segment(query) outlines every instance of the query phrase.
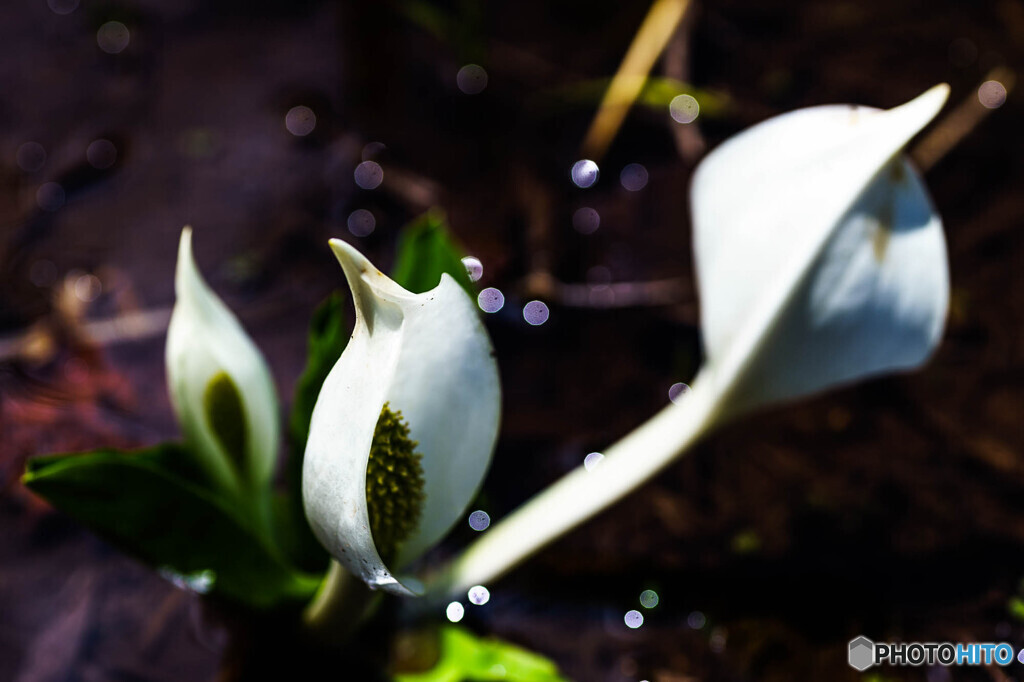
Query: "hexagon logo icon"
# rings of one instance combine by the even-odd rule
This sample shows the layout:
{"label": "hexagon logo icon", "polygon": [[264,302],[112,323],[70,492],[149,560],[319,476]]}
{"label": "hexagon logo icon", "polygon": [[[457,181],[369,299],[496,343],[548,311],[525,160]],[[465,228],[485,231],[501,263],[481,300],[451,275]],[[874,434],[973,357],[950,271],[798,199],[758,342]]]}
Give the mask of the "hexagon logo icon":
{"label": "hexagon logo icon", "polygon": [[866,670],[874,664],[874,642],[863,636],[860,636],[850,641],[848,647],[848,661],[850,666],[856,670],[862,672]]}

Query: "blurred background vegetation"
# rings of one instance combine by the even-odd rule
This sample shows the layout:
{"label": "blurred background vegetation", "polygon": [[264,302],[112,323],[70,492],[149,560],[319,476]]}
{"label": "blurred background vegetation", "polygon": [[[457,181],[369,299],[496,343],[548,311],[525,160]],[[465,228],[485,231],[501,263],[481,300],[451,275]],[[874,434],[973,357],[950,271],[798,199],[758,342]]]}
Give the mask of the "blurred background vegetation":
{"label": "blurred background vegetation", "polygon": [[[1024,288],[1022,102],[1011,83],[1024,62],[1024,2],[692,0],[617,134],[582,148],[605,90],[647,15],[649,3],[451,0],[325,1],[14,0],[0,6],[0,678],[21,680],[212,679],[227,645],[223,623],[200,612],[196,595],[177,589],[46,507],[18,483],[28,455],[105,446],[147,446],[177,435],[164,381],[163,348],[179,230],[193,224],[198,263],[268,356],[281,394],[288,396],[305,363],[307,324],[316,305],[344,282],[325,240],[344,236],[385,269],[392,266],[400,228],[433,206],[442,208],[460,245],[483,265],[477,286],[501,290],[505,306],[486,316],[504,378],[505,410],[500,447],[479,504],[494,520],[652,414],[697,369],[700,345],[688,226],[687,180],[704,152],[745,126],[798,107],[839,101],[891,107],[944,80],[953,87],[947,138],[959,142],[944,155],[919,150],[949,241],[954,294],[946,339],[931,366],[912,376],[887,378],[769,413],[718,434],[634,495],[492,586],[490,604],[467,610],[466,624],[552,657],[571,679],[619,681],[858,679],[845,663],[850,638],[1024,642],[1018,590],[1024,571]],[[645,588],[661,597],[636,631],[622,621]],[[572,182],[573,163],[598,153],[599,179],[589,188]],[[951,671],[955,679],[1020,679],[1020,669]],[[526,323],[522,309],[531,300],[545,301],[551,315],[540,325]],[[893,670],[892,679],[949,680],[949,671]],[[448,543],[455,547],[474,533],[464,524]]]}

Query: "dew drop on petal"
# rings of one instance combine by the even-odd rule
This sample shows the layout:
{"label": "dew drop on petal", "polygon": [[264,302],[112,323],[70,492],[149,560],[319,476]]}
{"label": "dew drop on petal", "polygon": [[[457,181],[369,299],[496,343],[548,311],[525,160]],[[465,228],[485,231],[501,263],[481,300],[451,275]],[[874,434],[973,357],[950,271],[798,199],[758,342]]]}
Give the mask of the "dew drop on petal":
{"label": "dew drop on petal", "polygon": [[688,124],[693,122],[699,116],[699,103],[695,98],[687,94],[681,94],[672,99],[669,106],[671,117],[677,122],[683,124]]}
{"label": "dew drop on petal", "polygon": [[466,269],[469,279],[473,282],[480,280],[483,274],[483,266],[480,260],[471,256],[462,258],[462,262]]}
{"label": "dew drop on petal", "polygon": [[376,224],[374,215],[369,210],[363,209],[357,209],[349,215],[347,222],[347,226],[351,234],[358,237],[365,237],[369,235],[374,231]]}
{"label": "dew drop on petal", "polygon": [[95,140],[89,144],[86,150],[86,158],[90,165],[97,169],[102,170],[112,167],[116,163],[117,157],[117,150],[114,144],[109,140],[100,138]]}
{"label": "dew drop on petal", "polygon": [[649,176],[648,172],[644,166],[638,163],[631,163],[624,167],[620,174],[620,181],[623,187],[628,191],[636,192],[642,190],[648,182]]}
{"label": "dew drop on petal", "polygon": [[572,167],[571,172],[571,178],[574,184],[581,188],[588,188],[594,185],[597,181],[599,177],[599,168],[596,162],[588,159],[578,160]]}
{"label": "dew drop on petal", "polygon": [[583,207],[578,209],[574,212],[572,220],[573,226],[579,233],[587,235],[594,233],[598,228],[600,224],[600,215],[595,209],[588,207]]}
{"label": "dew drop on petal", "polygon": [[601,463],[604,458],[603,454],[599,452],[590,452],[584,459],[584,467],[587,472],[592,471]]}
{"label": "dew drop on petal", "polygon": [[354,172],[354,178],[357,185],[362,189],[371,190],[376,188],[382,183],[383,177],[383,171],[381,166],[376,161],[362,161],[356,168]]}
{"label": "dew drop on petal", "polygon": [[40,186],[36,194],[36,202],[40,209],[50,212],[56,211],[64,205],[66,197],[65,192],[62,186],[55,182],[47,182]]}
{"label": "dew drop on petal", "polygon": [[457,85],[462,92],[466,94],[473,95],[478,94],[484,90],[488,83],[488,76],[485,70],[481,66],[474,64],[468,64],[459,69],[456,78]]}
{"label": "dew drop on petal", "polygon": [[504,305],[505,299],[501,291],[496,288],[491,287],[483,290],[478,294],[478,305],[484,312],[491,313],[495,313],[501,310]]}
{"label": "dew drop on petal", "polygon": [[632,629],[638,629],[643,625],[644,619],[643,615],[637,610],[629,610],[624,617],[624,621],[627,626]]}
{"label": "dew drop on petal", "polygon": [[26,172],[34,172],[40,170],[45,164],[47,157],[46,151],[41,144],[33,141],[29,141],[20,145],[16,153],[16,160],[19,167]]}
{"label": "dew drop on petal", "polygon": [[641,604],[644,608],[651,609],[655,608],[659,602],[659,595],[653,590],[648,589],[643,591],[640,595],[639,600]]}
{"label": "dew drop on petal", "polygon": [[470,527],[474,530],[479,532],[488,528],[490,524],[490,516],[484,511],[480,510],[476,510],[469,515],[468,522]]}
{"label": "dew drop on petal", "polygon": [[128,47],[130,40],[130,32],[126,25],[118,21],[110,21],[101,25],[97,32],[97,43],[101,50],[109,54],[118,54]]}
{"label": "dew drop on petal", "polygon": [[668,389],[668,396],[671,402],[675,403],[679,403],[690,390],[690,388],[687,384],[680,382],[676,382]]}
{"label": "dew drop on petal", "polygon": [[315,113],[312,109],[306,106],[300,105],[291,108],[286,114],[285,119],[285,127],[291,134],[297,137],[303,137],[308,135],[314,131],[317,121]]}
{"label": "dew drop on petal", "polygon": [[1005,86],[998,81],[990,80],[979,86],[977,95],[980,103],[985,107],[991,109],[995,109],[1001,107],[1005,102],[1007,98],[1007,92]]}
{"label": "dew drop on petal", "polygon": [[450,622],[456,623],[462,620],[464,616],[464,607],[459,601],[453,601],[446,607],[446,615]]}
{"label": "dew drop on petal", "polygon": [[543,325],[549,319],[549,310],[547,305],[540,301],[535,300],[526,304],[523,309],[523,315],[526,322],[533,326]]}
{"label": "dew drop on petal", "polygon": [[692,629],[698,630],[704,627],[706,623],[706,618],[702,612],[698,611],[693,611],[688,615],[687,622],[688,626]]}
{"label": "dew drop on petal", "polygon": [[467,594],[468,600],[475,605],[484,605],[490,600],[490,593],[488,589],[481,585],[477,585],[470,588]]}

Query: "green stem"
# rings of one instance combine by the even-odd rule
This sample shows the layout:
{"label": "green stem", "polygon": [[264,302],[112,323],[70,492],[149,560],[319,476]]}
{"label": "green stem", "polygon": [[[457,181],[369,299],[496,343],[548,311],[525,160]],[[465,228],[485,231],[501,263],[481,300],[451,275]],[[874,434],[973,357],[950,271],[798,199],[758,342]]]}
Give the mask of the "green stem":
{"label": "green stem", "polygon": [[303,613],[303,622],[309,632],[324,645],[331,647],[341,646],[380,602],[380,593],[373,591],[364,583],[350,573],[336,561],[332,560],[328,571],[316,595]]}
{"label": "green stem", "polygon": [[721,392],[714,385],[714,378],[703,373],[695,381],[689,393],[678,403],[669,406],[604,452],[605,458],[589,471],[580,467],[540,493],[501,522],[493,526],[444,569],[426,579],[427,595],[439,598],[460,593],[477,584],[485,584],[500,577],[537,551],[614,503],[654,476],[708,431],[718,421]]}

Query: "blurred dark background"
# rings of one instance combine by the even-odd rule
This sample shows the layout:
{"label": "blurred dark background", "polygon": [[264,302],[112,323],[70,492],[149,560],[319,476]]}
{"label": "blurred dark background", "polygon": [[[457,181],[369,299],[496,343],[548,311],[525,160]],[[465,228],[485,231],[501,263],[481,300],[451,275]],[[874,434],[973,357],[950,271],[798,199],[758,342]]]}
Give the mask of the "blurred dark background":
{"label": "blurred dark background", "polygon": [[[551,656],[576,681],[632,681],[861,679],[846,666],[845,643],[859,633],[878,639],[1024,642],[1024,626],[1010,608],[1024,574],[1024,345],[1024,274],[1022,101],[1011,83],[1024,58],[1024,3],[1017,0],[695,1],[653,74],[691,82],[705,107],[693,123],[680,124],[657,102],[635,107],[603,160],[594,187],[577,188],[569,174],[601,94],[595,80],[611,77],[650,6],[646,2],[430,0],[375,1],[13,0],[0,5],[0,672],[5,681],[214,679],[227,641],[223,626],[203,615],[197,601],[32,498],[18,483],[26,456],[104,446],[139,447],[177,436],[164,381],[163,348],[179,229],[192,223],[199,265],[265,351],[285,400],[304,363],[307,319],[318,301],[344,282],[325,240],[342,235],[386,269],[400,227],[432,205],[443,207],[461,244],[484,265],[480,286],[501,289],[506,305],[487,317],[504,379],[505,411],[500,445],[478,506],[495,520],[665,405],[671,385],[690,379],[700,360],[698,312],[689,244],[687,180],[704,151],[745,126],[798,107],[839,101],[891,107],[944,80],[952,85],[951,105],[978,109],[979,87],[995,69],[1011,94],[928,171],[926,179],[946,224],[954,288],[947,335],[933,363],[912,376],[885,378],[756,417],[716,434],[646,487],[494,585],[490,604],[469,609],[466,624]],[[1023,679],[1024,665],[1003,669],[888,669],[884,679]],[[623,617],[646,588],[661,598],[640,629],[625,628]],[[523,305],[536,298],[547,302],[551,317],[536,327],[523,320]],[[635,192],[620,174],[628,164],[642,164],[648,181]],[[573,217],[584,206],[598,211],[600,226]],[[449,545],[467,541],[474,532],[463,526]]]}

